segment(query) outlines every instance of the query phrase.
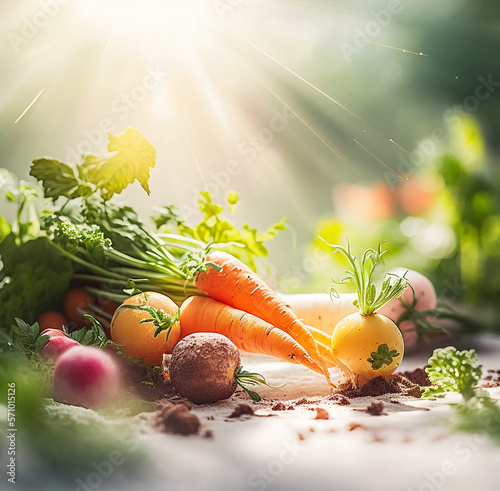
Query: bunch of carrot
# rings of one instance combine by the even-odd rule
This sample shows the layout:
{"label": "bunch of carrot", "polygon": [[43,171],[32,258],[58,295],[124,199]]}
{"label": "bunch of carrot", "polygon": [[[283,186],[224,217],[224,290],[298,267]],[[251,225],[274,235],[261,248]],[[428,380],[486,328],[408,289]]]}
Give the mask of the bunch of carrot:
{"label": "bunch of carrot", "polygon": [[330,389],[334,388],[327,368],[338,367],[349,381],[353,380],[352,372],[338,359],[329,347],[330,343],[329,337],[323,332],[303,324],[284,301],[261,279],[243,263],[228,253],[215,251],[207,255],[205,264],[211,264],[204,271],[196,273],[194,280],[198,288],[208,296],[199,296],[189,297],[182,305],[180,311],[181,338],[196,332],[213,332],[225,335],[239,348],[248,352],[267,354],[294,363],[299,363],[325,376]]}

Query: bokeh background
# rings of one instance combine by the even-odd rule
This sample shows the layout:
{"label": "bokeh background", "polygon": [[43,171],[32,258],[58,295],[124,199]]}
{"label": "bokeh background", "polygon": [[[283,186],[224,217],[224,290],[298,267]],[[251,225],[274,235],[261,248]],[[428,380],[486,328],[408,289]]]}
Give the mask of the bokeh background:
{"label": "bokeh background", "polygon": [[234,190],[242,197],[234,221],[263,229],[287,216],[289,229],[270,243],[266,274],[275,287],[287,292],[327,290],[340,268],[318,236],[332,243],[344,243],[347,235],[357,252],[386,240],[388,265],[415,268],[431,276],[442,299],[464,307],[491,321],[500,310],[500,177],[499,173],[500,67],[500,3],[483,0],[416,1],[258,0],[100,1],[96,0],[3,0],[0,6],[2,47],[0,53],[0,165],[27,179],[31,160],[47,154],[71,164],[84,154],[105,152],[108,132],[118,134],[128,127],[138,127],[157,149],[157,164],[152,173],[150,197],[139,186],[128,189],[123,197],[147,217],[157,205],[176,204],[188,220],[197,221],[196,202],[199,190],[208,189],[216,202],[224,202],[226,193]]}

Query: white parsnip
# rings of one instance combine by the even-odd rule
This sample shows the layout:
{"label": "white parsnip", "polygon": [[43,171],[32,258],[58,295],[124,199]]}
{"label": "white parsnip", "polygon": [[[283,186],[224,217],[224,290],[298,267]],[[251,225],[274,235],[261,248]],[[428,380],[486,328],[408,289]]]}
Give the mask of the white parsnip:
{"label": "white parsnip", "polygon": [[305,324],[321,330],[330,335],[339,321],[348,315],[353,313],[359,310],[353,305],[353,301],[358,297],[355,293],[342,293],[337,297],[332,297],[327,293],[306,293],[304,294],[295,294],[281,295],[282,299],[289,304],[296,315]]}

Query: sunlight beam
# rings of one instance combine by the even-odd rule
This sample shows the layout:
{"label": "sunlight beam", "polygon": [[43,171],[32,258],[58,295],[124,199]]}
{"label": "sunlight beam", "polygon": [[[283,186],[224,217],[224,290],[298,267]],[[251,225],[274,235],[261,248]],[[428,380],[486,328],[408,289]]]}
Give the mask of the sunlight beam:
{"label": "sunlight beam", "polygon": [[31,108],[36,102],[42,94],[44,92],[45,88],[42,88],[40,91],[31,102],[24,110],[15,121],[14,124],[17,124],[25,115]]}

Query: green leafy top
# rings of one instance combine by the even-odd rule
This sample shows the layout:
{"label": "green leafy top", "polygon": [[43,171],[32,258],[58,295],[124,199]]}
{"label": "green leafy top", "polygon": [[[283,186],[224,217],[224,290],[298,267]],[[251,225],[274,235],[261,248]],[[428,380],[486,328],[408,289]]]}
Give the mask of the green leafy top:
{"label": "green leafy top", "polygon": [[48,343],[50,339],[48,335],[40,335],[40,328],[37,322],[31,325],[16,317],[15,322],[12,326],[13,337],[12,338],[12,344],[30,358],[35,357],[44,346]]}
{"label": "green leafy top", "polygon": [[396,350],[389,350],[388,344],[382,344],[378,346],[377,352],[371,352],[371,358],[366,360],[371,364],[373,369],[377,370],[383,367],[384,364],[389,365],[393,362],[393,358],[394,358],[400,355]]}
{"label": "green leafy top", "polygon": [[[169,314],[162,309],[160,309],[147,305],[142,305],[122,304],[119,308],[119,310],[124,309],[129,309],[147,313],[149,316],[140,320],[139,324],[150,323],[155,327],[154,335],[152,336],[157,337],[161,332],[166,332],[165,340],[168,341],[170,333],[174,325],[179,322],[179,313],[178,309],[174,315]],[[147,298],[147,293],[140,293],[146,298]]]}
{"label": "green leafy top", "polygon": [[[285,230],[285,218],[270,227],[264,232],[259,232],[245,223],[240,231],[230,220],[222,216],[224,207],[213,202],[212,197],[208,191],[200,191],[199,209],[204,215],[201,221],[196,225],[192,226],[185,221],[174,206],[169,206],[157,209],[153,220],[159,229],[168,230],[168,225],[173,225],[178,233],[183,236],[190,237],[205,244],[211,244],[212,248],[229,252],[244,262],[255,271],[255,257],[265,257],[269,254],[264,243],[274,238],[281,231]],[[229,212],[236,213],[239,198],[236,192],[228,192],[227,197]]]}
{"label": "green leafy top", "polygon": [[474,389],[478,382],[481,376],[481,367],[478,363],[477,356],[474,349],[459,351],[451,346],[446,348],[434,350],[433,354],[428,362],[428,366],[425,370],[428,375],[429,379],[433,385],[425,389],[423,397],[431,398],[444,396],[448,392],[459,392],[467,400],[474,396]]}
{"label": "green leafy top", "polygon": [[240,365],[235,373],[235,378],[237,385],[245,391],[252,400],[259,403],[262,399],[260,395],[254,391],[250,390],[248,386],[266,385],[266,386],[270,387],[266,380],[264,376],[258,373],[254,372],[249,372],[245,370]]}
{"label": "green leafy top", "polygon": [[[341,253],[346,257],[351,266],[352,270],[346,270],[344,275],[340,279],[339,283],[353,282],[355,286],[357,294],[357,300],[355,300],[354,305],[359,308],[361,314],[368,315],[374,312],[382,307],[392,299],[401,296],[405,291],[408,285],[408,281],[405,276],[401,277],[393,274],[386,274],[378,295],[374,281],[374,276],[376,268],[383,262],[382,257],[387,251],[382,251],[382,245],[385,241],[381,242],[377,250],[369,248],[364,253],[361,260],[352,252],[348,241],[347,249],[341,246],[328,244],[325,240],[325,243],[334,249],[333,254]],[[332,288],[330,293],[337,295],[336,289]]]}
{"label": "green leafy top", "polygon": [[149,185],[150,169],[155,166],[156,153],[154,148],[144,135],[138,130],[133,128],[129,128],[119,135],[109,135],[108,154],[99,156],[91,155],[85,156],[83,162],[73,167],[52,158],[43,158],[33,161],[30,174],[43,182],[45,196],[55,199],[62,197],[73,199],[78,197],[87,198],[100,189],[103,200],[108,200],[115,194],[119,194],[130,184],[137,180],[148,194],[150,193]]}

